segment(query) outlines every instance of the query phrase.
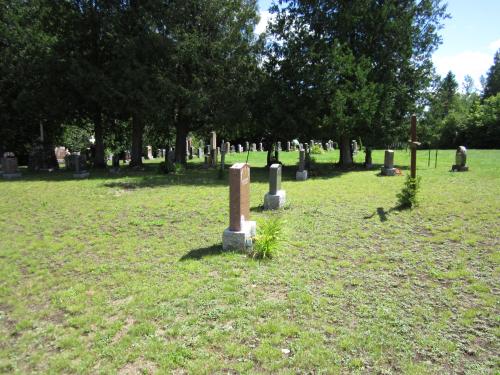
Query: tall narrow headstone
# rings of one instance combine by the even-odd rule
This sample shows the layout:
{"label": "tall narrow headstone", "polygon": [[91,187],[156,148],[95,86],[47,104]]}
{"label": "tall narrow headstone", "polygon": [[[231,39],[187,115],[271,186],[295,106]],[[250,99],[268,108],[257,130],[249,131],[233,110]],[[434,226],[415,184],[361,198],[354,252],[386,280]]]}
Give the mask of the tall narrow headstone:
{"label": "tall narrow headstone", "polygon": [[212,150],[215,150],[217,147],[217,140],[216,133],[217,132],[213,131],[211,133],[211,140],[210,145]]}
{"label": "tall narrow headstone", "polygon": [[299,169],[296,173],[296,180],[302,181],[306,180],[308,176],[308,172],[305,168],[306,158],[306,150],[303,149],[299,151]]}
{"label": "tall narrow headstone", "polygon": [[286,151],[289,152],[290,152],[291,148],[291,142],[289,141],[287,141]]}
{"label": "tall narrow headstone", "polygon": [[381,170],[381,174],[388,176],[394,176],[396,171],[394,167],[394,151],[392,150],[385,150],[384,161],[384,165]]}
{"label": "tall narrow headstone", "polygon": [[152,150],[152,146],[148,145],[147,148],[147,157],[150,161],[151,160],[153,159]]}
{"label": "tall narrow headstone", "polygon": [[257,148],[256,143],[252,143],[251,150],[252,152],[256,152],[257,150]]}
{"label": "tall narrow headstone", "polygon": [[245,147],[244,151],[247,152],[251,149],[249,147],[249,143],[247,140],[245,143]]}
{"label": "tall narrow headstone", "polygon": [[250,168],[248,164],[244,163],[236,163],[229,170],[229,211],[230,215],[229,226],[223,233],[223,250],[247,250],[252,248],[252,238],[256,233],[256,223],[253,221],[249,221],[250,215],[249,198],[250,200]]}
{"label": "tall narrow headstone", "polygon": [[203,152],[203,148],[199,147],[198,150],[198,158],[201,158],[199,159],[203,158],[204,154]]}
{"label": "tall narrow headstone", "polygon": [[286,191],[281,189],[281,180],[282,168],[281,164],[272,164],[269,170],[269,192],[265,194],[264,199],[264,209],[269,210],[278,209],[284,206],[286,199]]}
{"label": "tall narrow headstone", "polygon": [[279,140],[277,143],[277,149],[278,151],[282,151],[281,143]]}
{"label": "tall narrow headstone", "polygon": [[259,145],[258,151],[260,151],[260,152],[264,151],[262,142],[260,142]]}

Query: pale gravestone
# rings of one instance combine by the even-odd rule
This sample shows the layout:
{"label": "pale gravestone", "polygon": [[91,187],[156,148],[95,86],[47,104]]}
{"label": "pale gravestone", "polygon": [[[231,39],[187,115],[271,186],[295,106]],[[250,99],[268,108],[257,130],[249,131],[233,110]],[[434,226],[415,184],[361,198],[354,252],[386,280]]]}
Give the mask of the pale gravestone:
{"label": "pale gravestone", "polygon": [[15,157],[13,153],[5,153],[3,158],[2,159],[2,168],[3,176],[6,180],[7,179],[17,178],[21,176],[21,174],[18,169],[18,161],[17,157]]}
{"label": "pale gravestone", "polygon": [[201,158],[199,159],[203,158],[204,154],[203,152],[203,148],[199,147],[198,150],[198,158]]}
{"label": "pale gravestone", "polygon": [[235,153],[236,151],[236,149],[234,145],[231,145],[230,153],[231,151],[231,153]]}
{"label": "pale gravestone", "polygon": [[396,174],[396,170],[394,167],[394,151],[392,150],[385,150],[384,161],[384,165],[381,170],[382,175],[390,176],[394,176]]}
{"label": "pale gravestone", "polygon": [[152,150],[152,146],[149,146],[148,144],[147,149],[147,158],[148,160],[152,160],[153,159]]}
{"label": "pale gravestone", "polygon": [[251,150],[252,152],[256,152],[257,150],[257,148],[256,143],[252,143]]}
{"label": "pale gravestone", "polygon": [[291,148],[291,142],[289,141],[287,142],[286,151],[289,152],[290,152]]}
{"label": "pale gravestone", "polygon": [[278,209],[283,207],[286,201],[286,191],[281,189],[281,182],[282,168],[281,164],[272,164],[269,171],[269,192],[265,194],[264,199],[264,209],[269,210]]}
{"label": "pale gravestone", "polygon": [[245,147],[244,151],[247,152],[249,151],[249,143],[247,140],[245,143]]}
{"label": "pale gravestone", "polygon": [[279,140],[277,143],[277,148],[280,153],[282,150],[281,143]]}
{"label": "pale gravestone", "polygon": [[224,250],[234,250],[243,251],[252,249],[252,239],[256,233],[256,223],[249,220],[250,216],[250,209],[249,205],[250,195],[250,168],[248,164],[244,163],[236,163],[229,170],[229,204],[230,218],[229,227],[223,233],[222,241]]}
{"label": "pale gravestone", "polygon": [[211,133],[211,143],[210,141],[211,150],[216,150],[217,146],[217,140],[216,133],[217,132],[213,131]]}
{"label": "pale gravestone", "polygon": [[467,158],[467,149],[463,146],[459,146],[457,149],[455,157],[455,163],[452,167],[452,171],[456,171],[461,172],[470,170],[466,164]]}
{"label": "pale gravestone", "polygon": [[237,148],[237,152],[240,153],[244,152],[243,151],[243,148],[241,144],[238,144]]}
{"label": "pale gravestone", "polygon": [[302,148],[299,152],[299,169],[296,173],[296,180],[301,181],[302,181],[306,180],[308,176],[308,172],[305,168],[306,156],[306,151]]}
{"label": "pale gravestone", "polygon": [[263,144],[261,143],[259,143],[259,149],[257,149],[261,152],[264,151],[263,146]]}

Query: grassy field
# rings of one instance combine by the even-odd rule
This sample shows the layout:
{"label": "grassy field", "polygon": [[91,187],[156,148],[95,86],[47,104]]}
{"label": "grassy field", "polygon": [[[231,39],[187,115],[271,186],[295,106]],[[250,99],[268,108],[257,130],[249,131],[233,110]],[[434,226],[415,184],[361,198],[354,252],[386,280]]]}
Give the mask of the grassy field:
{"label": "grassy field", "polygon": [[[271,214],[260,209],[268,187],[264,153],[251,153],[249,161],[252,167],[251,215],[258,223],[275,214],[283,218],[286,238],[276,259],[259,262],[242,254],[221,252],[221,236],[228,223],[228,180],[218,180],[216,171],[201,169],[196,158],[185,172],[175,175],[159,175],[156,162],[148,162],[146,172],[123,171],[119,176],[93,171],[89,180],[73,180],[70,172],[27,173],[17,181],[0,181],[0,373],[176,373],[253,373],[494,374],[500,372],[500,286],[500,151],[468,151],[469,173],[450,173],[455,151],[439,151],[437,168],[427,164],[427,151],[419,151],[417,173],[422,177],[421,206],[404,212],[394,208],[405,177],[380,177],[377,170],[338,171],[330,163],[339,159],[337,151],[317,156],[316,176],[304,182],[294,181],[298,153],[283,153],[283,187],[287,192],[287,208]],[[395,162],[406,173],[410,154],[396,150]],[[374,151],[373,163],[382,164],[383,151]],[[229,157],[229,163],[246,160],[246,153]]]}

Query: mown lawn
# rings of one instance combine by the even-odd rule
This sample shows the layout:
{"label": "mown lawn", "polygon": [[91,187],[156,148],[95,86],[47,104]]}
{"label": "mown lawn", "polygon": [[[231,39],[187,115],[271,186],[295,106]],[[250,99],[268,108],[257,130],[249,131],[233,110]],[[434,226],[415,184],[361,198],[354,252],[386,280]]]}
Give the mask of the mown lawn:
{"label": "mown lawn", "polygon": [[[339,160],[337,151],[317,156],[316,176],[304,182],[293,181],[298,153],[283,153],[283,187],[287,192],[287,207],[280,212],[271,214],[260,209],[268,185],[264,153],[251,153],[252,178],[251,193],[252,218],[260,223],[270,215],[280,215],[284,221],[285,239],[278,257],[262,263],[239,253],[221,252],[221,235],[228,222],[228,180],[218,180],[216,171],[200,169],[196,158],[187,170],[177,175],[160,175],[155,162],[148,163],[146,172],[124,171],[118,176],[93,171],[89,180],[73,180],[68,172],[25,174],[21,180],[0,182],[0,373],[325,373],[492,374],[500,372],[499,284],[500,268],[500,151],[468,151],[469,173],[449,173],[455,151],[439,151],[437,168],[427,165],[427,151],[418,152],[418,173],[422,178],[421,206],[411,211],[396,211],[396,197],[405,177],[378,177],[378,170],[335,171],[330,162]],[[406,169],[410,154],[396,150],[395,163]],[[374,151],[374,164],[382,164],[383,151]],[[246,160],[246,153],[229,157],[229,162]]]}

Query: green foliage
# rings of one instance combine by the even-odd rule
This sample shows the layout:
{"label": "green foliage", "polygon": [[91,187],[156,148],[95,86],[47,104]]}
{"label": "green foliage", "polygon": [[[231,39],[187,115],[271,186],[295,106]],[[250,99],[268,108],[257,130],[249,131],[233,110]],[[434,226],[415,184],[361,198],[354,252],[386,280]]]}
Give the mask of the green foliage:
{"label": "green foliage", "polygon": [[417,195],[420,188],[421,178],[420,176],[413,178],[409,175],[407,175],[403,188],[401,192],[397,194],[399,204],[399,208],[404,209],[410,209],[416,207],[418,203]]}
{"label": "green foliage", "polygon": [[483,95],[483,98],[486,98],[497,95],[500,91],[500,49],[495,53],[493,65],[490,68],[487,74]]}
{"label": "green foliage", "polygon": [[158,170],[162,173],[169,174],[175,174],[180,173],[184,171],[184,167],[179,163],[177,163],[171,162],[167,157],[165,160],[159,163]]}
{"label": "green foliage", "polygon": [[254,242],[253,250],[251,254],[253,258],[260,259],[270,259],[276,256],[279,249],[282,231],[282,220],[277,216],[273,216],[263,223],[259,223],[258,232]]}
{"label": "green foliage", "polygon": [[323,154],[324,152],[323,148],[320,145],[316,144],[311,148],[311,154]]}
{"label": "green foliage", "polygon": [[63,145],[68,148],[72,151],[83,151],[91,145],[89,140],[92,135],[91,127],[86,127],[73,125],[69,125],[64,128],[63,133],[59,141],[61,145]]}

